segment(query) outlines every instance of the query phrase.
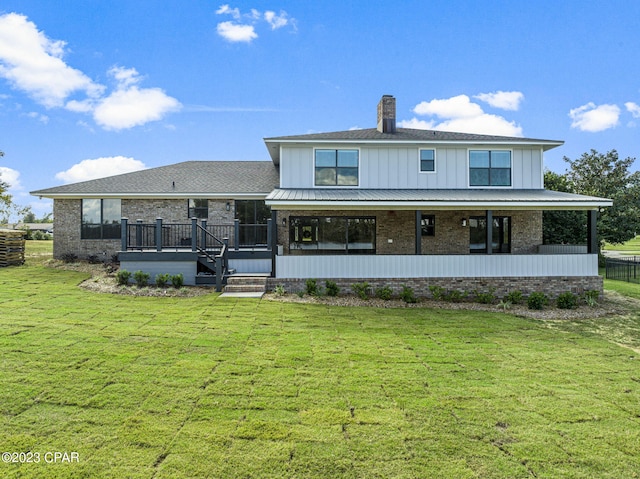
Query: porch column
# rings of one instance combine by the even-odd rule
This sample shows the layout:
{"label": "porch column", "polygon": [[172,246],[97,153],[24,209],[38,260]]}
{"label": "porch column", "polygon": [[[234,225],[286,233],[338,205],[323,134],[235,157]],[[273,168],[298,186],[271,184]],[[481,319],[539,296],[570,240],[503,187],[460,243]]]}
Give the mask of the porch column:
{"label": "porch column", "polygon": [[493,232],[493,214],[492,210],[487,210],[486,213],[486,254],[492,254]]}
{"label": "porch column", "polygon": [[158,252],[162,251],[162,218],[157,218],[156,220],[155,233],[155,237],[156,249]]}
{"label": "porch column", "polygon": [[598,210],[589,210],[587,213],[587,254],[596,254],[599,252],[599,248],[597,236],[597,220]]}
{"label": "porch column", "polygon": [[234,246],[236,251],[240,250],[239,249],[240,239],[240,234],[239,219],[234,219]]}
{"label": "porch column", "polygon": [[271,269],[271,277],[275,277],[276,273],[276,261],[278,238],[278,216],[276,210],[271,210],[271,229],[270,242],[269,246],[271,249],[271,262],[272,260]]}
{"label": "porch column", "polygon": [[415,214],[416,218],[415,239],[415,255],[422,255],[421,248],[421,239],[422,235],[421,228],[422,215],[422,211],[416,210]]}

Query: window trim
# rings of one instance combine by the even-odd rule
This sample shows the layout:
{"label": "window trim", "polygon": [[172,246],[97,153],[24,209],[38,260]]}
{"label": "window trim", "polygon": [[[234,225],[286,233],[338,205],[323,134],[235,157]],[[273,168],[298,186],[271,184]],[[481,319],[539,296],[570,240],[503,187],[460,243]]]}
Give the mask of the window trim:
{"label": "window trim", "polygon": [[[112,237],[105,237],[104,230],[105,223],[104,222],[104,200],[117,201],[120,203],[120,217],[115,224],[119,225],[119,231],[121,226],[122,210],[122,202],[121,198],[81,198],[80,203],[80,240],[118,240],[121,236],[120,232]],[[84,233],[85,229],[85,224],[83,216],[84,210],[84,200],[100,200],[100,223],[85,223],[92,225],[98,225],[100,228],[100,238],[86,238]]]}
{"label": "window trim", "polygon": [[[499,220],[501,224],[500,227],[504,229],[504,220],[508,218],[508,251],[500,251],[505,244],[502,240],[498,241],[498,251],[494,251],[492,246],[492,254],[511,254],[513,242],[512,243],[513,225],[512,216],[504,215],[500,215],[496,216],[492,216],[492,221]],[[486,254],[486,240],[485,242],[485,249],[471,249],[471,242],[469,249],[469,254],[475,255],[480,254]],[[477,215],[469,216],[469,220],[486,220],[486,216]],[[469,230],[469,236],[471,233],[471,224]],[[492,229],[493,225],[491,225]]]}
{"label": "window trim", "polygon": [[[288,234],[289,238],[289,254],[300,255],[316,255],[320,256],[325,255],[375,255],[377,250],[377,220],[376,216],[338,215],[319,215],[299,216],[289,216]],[[299,231],[294,230],[296,221],[301,220],[310,224],[315,221],[316,225],[314,232],[312,226],[301,225],[303,233],[307,227],[312,229],[307,230],[312,236],[308,241],[309,245],[319,244],[320,226],[326,218],[345,220],[345,238],[344,249],[337,250],[313,248],[297,248],[291,246],[298,243],[305,244],[305,240],[294,241],[293,239]],[[349,220],[372,220],[374,225],[373,232],[373,248],[362,252],[352,252],[357,250],[349,249]]]}
{"label": "window trim", "polygon": [[[361,154],[361,148],[355,148],[333,147],[328,146],[326,147],[314,147],[312,155],[312,172],[313,178],[312,180],[313,188],[323,188],[327,189],[338,188],[359,188],[360,184],[360,176]],[[316,184],[316,150],[332,150],[337,151],[341,150],[348,151],[357,151],[357,184],[353,185],[320,185]],[[336,160],[336,169],[338,168],[337,163],[337,157]],[[336,183],[337,181],[337,171],[336,173]]]}
{"label": "window trim", "polygon": [[[188,198],[187,201],[187,218],[189,219],[193,218],[202,219],[208,219],[209,215],[209,198]],[[191,202],[197,200],[203,200],[207,202],[207,206],[205,207],[190,206]],[[206,216],[199,216],[195,214],[193,215],[190,214],[192,210],[199,210],[204,210],[206,207]]]}
{"label": "window trim", "polygon": [[[493,188],[506,189],[513,189],[514,158],[513,149],[507,148],[488,148],[484,149],[478,148],[467,148],[467,182],[468,188],[481,189]],[[510,185],[471,185],[471,176],[470,172],[471,168],[470,163],[470,156],[471,151],[486,151],[490,152],[495,151],[508,151],[510,154]],[[489,173],[491,170],[491,166],[489,166]]]}
{"label": "window trim", "polygon": [[[436,174],[437,172],[437,152],[435,148],[419,148],[418,151],[418,172],[421,174]],[[433,153],[434,159],[433,157],[434,166],[433,170],[422,170],[422,167],[421,152],[426,150],[433,151]]]}

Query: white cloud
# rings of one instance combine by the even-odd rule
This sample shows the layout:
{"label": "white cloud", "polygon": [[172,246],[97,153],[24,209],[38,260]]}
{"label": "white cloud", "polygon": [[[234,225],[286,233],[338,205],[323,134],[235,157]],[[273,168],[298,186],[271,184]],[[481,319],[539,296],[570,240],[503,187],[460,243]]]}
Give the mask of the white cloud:
{"label": "white cloud", "polygon": [[487,103],[492,107],[506,110],[517,111],[519,108],[520,104],[524,99],[523,93],[515,91],[507,92],[501,91],[497,91],[492,93],[481,93],[473,97]]}
{"label": "white cloud", "polygon": [[250,42],[258,37],[256,33],[253,25],[245,25],[239,24],[229,21],[225,22],[222,22],[217,25],[217,33],[229,42]]}
{"label": "white cloud", "polygon": [[412,111],[418,115],[423,116],[435,116],[443,121],[419,119],[415,117],[409,120],[402,120],[397,124],[404,128],[429,129],[470,133],[522,137],[522,128],[513,121],[509,121],[500,116],[486,113],[479,104],[472,102],[467,95],[460,95],[446,99],[437,99],[420,102]]}
{"label": "white cloud", "polygon": [[59,172],[55,175],[56,179],[62,180],[66,183],[72,183],[110,176],[144,169],[147,167],[140,161],[129,157],[117,156],[115,157],[105,157],[94,159],[86,159],[74,165],[66,171]]}
{"label": "white cloud", "polygon": [[26,16],[14,13],[0,15],[0,75],[9,81],[14,88],[24,91],[47,108],[60,107],[68,96],[76,92],[82,92],[91,97],[96,97],[103,91],[104,87],[93,82],[79,70],[69,67],[63,60],[65,42],[48,39]]}
{"label": "white cloud", "polygon": [[22,189],[22,186],[19,179],[20,175],[19,171],[6,167],[0,167],[0,181],[9,184],[9,191],[12,192],[18,191]]}
{"label": "white cloud", "polygon": [[618,123],[620,113],[620,109],[617,105],[605,104],[597,106],[592,102],[591,102],[569,111],[569,116],[572,120],[571,128],[576,128],[582,131],[593,132],[600,132],[615,127]]}
{"label": "white cloud", "polygon": [[35,119],[39,121],[44,124],[48,124],[49,120],[49,116],[36,112],[29,112],[26,116],[30,118]]}
{"label": "white cloud", "polygon": [[264,16],[265,20],[271,25],[272,30],[277,30],[275,29],[281,28],[285,26],[289,23],[288,16],[286,12],[281,10],[279,16],[273,11],[265,11]]}
{"label": "white cloud", "polygon": [[[179,110],[182,105],[174,98],[167,95],[160,88],[140,88],[136,85],[141,81],[136,70],[119,67],[112,67],[108,73],[118,82],[117,90],[99,101],[93,106],[93,116],[96,123],[106,129],[117,130],[130,128],[162,119],[167,113]],[[87,105],[75,104],[67,108],[81,108]]]}
{"label": "white cloud", "polygon": [[216,12],[219,15],[230,15],[235,21],[228,21],[217,23],[217,32],[221,37],[230,42],[235,43],[242,42],[249,43],[259,37],[255,27],[260,23],[265,22],[274,30],[282,28],[288,25],[296,29],[296,23],[295,19],[290,17],[286,11],[280,10],[279,14],[271,10],[267,10],[263,13],[253,7],[249,13],[242,14],[238,8],[231,8],[227,3],[220,6]]}
{"label": "white cloud", "polygon": [[[64,41],[51,40],[23,15],[11,13],[0,16],[0,77],[6,78],[14,88],[23,91],[47,108],[62,107],[76,113],[92,113],[95,121],[103,128],[117,130],[141,125],[162,119],[167,113],[179,110],[181,106],[177,99],[167,96],[161,88],[138,88],[141,78],[136,68],[112,67],[107,74],[114,79],[116,84],[116,89],[107,95],[105,86],[95,83],[83,73],[67,65],[63,59],[66,45]],[[31,113],[27,114],[45,123],[49,118],[45,115]],[[84,94],[84,98],[67,100],[72,94]]]}
{"label": "white cloud", "polygon": [[626,102],[625,105],[626,109],[631,113],[634,118],[640,118],[640,105],[637,104],[633,102]]}

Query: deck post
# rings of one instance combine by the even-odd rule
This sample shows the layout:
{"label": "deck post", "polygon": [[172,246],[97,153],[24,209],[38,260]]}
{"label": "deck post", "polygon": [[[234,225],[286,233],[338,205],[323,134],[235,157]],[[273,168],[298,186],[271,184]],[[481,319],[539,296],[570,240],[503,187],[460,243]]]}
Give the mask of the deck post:
{"label": "deck post", "polygon": [[207,248],[207,220],[202,218],[201,223],[202,230],[201,233],[201,245],[204,250],[208,249]]}
{"label": "deck post", "polygon": [[276,258],[278,247],[278,214],[277,210],[271,210],[271,234],[270,238],[271,258],[271,277],[276,277]]}
{"label": "deck post", "polygon": [[589,210],[587,213],[587,254],[597,254],[599,251],[597,236],[597,220],[598,210]]}
{"label": "deck post", "polygon": [[[215,266],[215,272],[216,292],[222,292],[223,268],[223,263],[224,259],[222,254],[216,257]],[[226,254],[226,250],[224,253]],[[224,246],[223,249],[224,251]]]}
{"label": "deck post", "polygon": [[128,248],[128,218],[122,216],[121,221],[121,250],[126,252]]}
{"label": "deck post", "polygon": [[422,255],[421,246],[421,238],[422,230],[421,226],[422,220],[422,211],[416,209],[415,216],[416,225],[415,234],[415,255]]}
{"label": "deck post", "polygon": [[142,249],[142,219],[137,219],[136,222],[136,247]]}
{"label": "deck post", "polygon": [[239,223],[239,219],[234,219],[234,246],[236,251],[240,250],[239,249],[240,239],[240,233],[239,235],[240,230]]}
{"label": "deck post", "polygon": [[191,218],[191,247],[193,252],[197,252],[197,219],[198,218],[195,217]]}
{"label": "deck post", "polygon": [[271,250],[273,242],[272,243],[273,225],[274,221],[271,218],[267,219],[267,250]]}
{"label": "deck post", "polygon": [[158,252],[162,251],[162,218],[156,218],[155,233],[155,237],[156,249]]}
{"label": "deck post", "polygon": [[492,254],[493,246],[493,210],[487,210],[486,213],[486,254]]}

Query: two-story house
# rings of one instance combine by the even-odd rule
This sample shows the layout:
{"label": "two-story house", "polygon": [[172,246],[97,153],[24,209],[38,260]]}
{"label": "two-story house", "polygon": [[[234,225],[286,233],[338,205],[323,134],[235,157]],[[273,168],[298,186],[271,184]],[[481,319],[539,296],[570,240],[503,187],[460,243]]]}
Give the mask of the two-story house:
{"label": "two-story house", "polygon": [[[543,152],[563,144],[557,141],[396,128],[395,97],[384,95],[378,106],[377,128],[270,138],[264,139],[272,162],[190,162],[33,192],[41,196],[54,198],[56,256],[68,250],[81,253],[119,251],[121,261],[131,268],[164,269],[199,263],[187,270],[190,284],[198,283],[195,277],[209,274],[206,264],[223,263],[219,271],[269,273],[269,285],[283,284],[290,290],[301,289],[306,278],[331,279],[349,290],[352,283],[367,281],[374,287],[387,284],[397,290],[405,283],[426,296],[430,285],[459,290],[495,290],[499,294],[520,288],[523,292],[544,291],[552,295],[571,290],[603,289],[597,266],[596,218],[598,209],[612,205],[611,200],[544,190]],[[542,244],[542,211],[555,209],[584,210],[588,225],[583,246],[547,246]],[[207,248],[218,251],[207,260],[190,255],[203,254]],[[221,237],[230,238],[225,249]],[[228,256],[221,260],[222,249]]]}

